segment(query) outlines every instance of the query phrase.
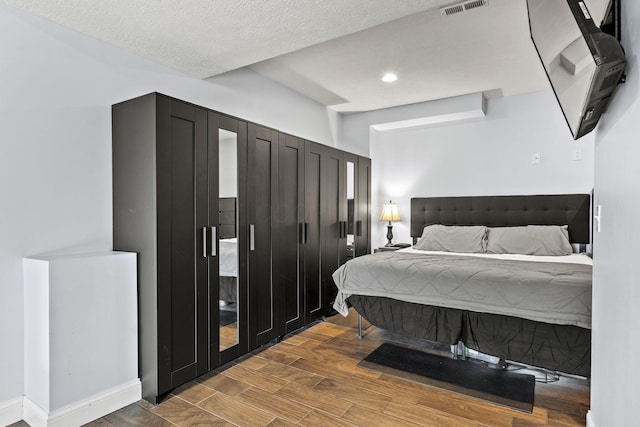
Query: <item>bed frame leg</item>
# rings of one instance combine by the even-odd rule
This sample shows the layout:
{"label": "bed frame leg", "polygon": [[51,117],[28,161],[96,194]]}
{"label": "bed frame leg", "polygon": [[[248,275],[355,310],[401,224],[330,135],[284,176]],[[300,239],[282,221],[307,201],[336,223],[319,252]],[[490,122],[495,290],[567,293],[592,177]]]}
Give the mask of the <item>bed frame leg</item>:
{"label": "bed frame leg", "polygon": [[465,360],[466,358],[466,354],[464,342],[460,341],[455,345],[452,345],[451,348],[452,354],[453,352],[454,359]]}
{"label": "bed frame leg", "polygon": [[358,316],[358,339],[362,339],[362,317],[359,313]]}

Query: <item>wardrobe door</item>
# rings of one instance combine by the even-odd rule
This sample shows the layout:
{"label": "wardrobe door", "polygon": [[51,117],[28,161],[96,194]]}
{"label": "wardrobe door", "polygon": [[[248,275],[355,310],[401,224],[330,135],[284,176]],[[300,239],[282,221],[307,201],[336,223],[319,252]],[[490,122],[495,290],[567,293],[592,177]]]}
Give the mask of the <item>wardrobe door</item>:
{"label": "wardrobe door", "polygon": [[350,259],[356,256],[355,239],[357,219],[357,203],[356,199],[358,180],[357,168],[358,156],[354,154],[345,152],[343,155],[344,159],[345,185],[345,193],[347,208],[347,227],[346,250],[346,260]]}
{"label": "wardrobe door", "polygon": [[208,317],[208,262],[205,232],[208,225],[207,167],[207,114],[206,110],[172,99],[157,97],[157,106],[157,279],[158,395],[168,391],[172,388],[209,371],[208,339],[209,330]]}
{"label": "wardrobe door", "polygon": [[355,197],[354,216],[354,242],[355,256],[365,255],[371,253],[371,164],[371,160],[367,158],[358,156],[357,161],[357,166],[355,175],[357,179],[355,187],[356,191]]}
{"label": "wardrobe door", "polygon": [[321,197],[322,170],[324,164],[323,155],[323,146],[307,141],[305,145],[304,190],[305,195],[304,218],[304,269],[305,291],[305,315],[308,323],[325,315],[325,306],[323,286],[321,276],[322,242],[321,233],[323,229],[321,221],[323,203]]}
{"label": "wardrobe door", "polygon": [[305,295],[303,271],[303,254],[305,230],[304,225],[304,151],[304,140],[280,132],[279,137],[278,164],[278,203],[274,242],[277,249],[274,253],[274,279],[282,295],[283,304],[275,307],[275,317],[277,324],[284,325],[284,333],[288,333],[305,325],[304,307]]}
{"label": "wardrobe door", "polygon": [[272,229],[275,229],[277,185],[276,173],[278,169],[278,131],[249,123],[248,128],[247,210],[248,232],[248,268],[249,310],[248,315],[249,337],[249,350],[253,349],[281,335],[283,330],[275,322],[274,316],[275,308],[283,305],[283,297],[273,279],[272,268],[273,241]]}
{"label": "wardrobe door", "polygon": [[333,272],[346,261],[347,247],[346,243],[347,229],[346,195],[344,153],[338,150],[327,147],[324,152],[324,160],[321,190],[321,198],[323,205],[322,213],[323,245],[322,271],[321,275],[324,297],[325,315],[333,312],[333,304],[337,292],[337,288],[332,277]]}
{"label": "wardrobe door", "polygon": [[212,241],[210,271],[210,306],[211,338],[210,349],[212,366],[217,366],[234,359],[248,351],[247,336],[247,271],[246,191],[247,123],[215,112],[209,112],[209,159],[213,172],[209,176],[209,210],[210,235]]}

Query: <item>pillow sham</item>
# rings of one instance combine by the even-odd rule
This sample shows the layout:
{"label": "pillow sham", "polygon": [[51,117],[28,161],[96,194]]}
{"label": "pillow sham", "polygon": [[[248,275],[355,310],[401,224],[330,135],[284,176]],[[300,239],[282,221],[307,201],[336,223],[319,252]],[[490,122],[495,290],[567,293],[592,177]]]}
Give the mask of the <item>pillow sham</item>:
{"label": "pillow sham", "polygon": [[528,225],[530,226],[510,227],[489,227],[487,231],[487,241],[486,252],[494,254],[515,254],[549,256],[555,256],[570,255],[574,251],[569,241],[568,234],[568,226],[556,226]]}
{"label": "pillow sham", "polygon": [[448,226],[436,224],[427,226],[423,230],[422,236],[414,246],[415,249],[424,250],[469,253],[481,253],[485,252],[485,238],[487,226]]}

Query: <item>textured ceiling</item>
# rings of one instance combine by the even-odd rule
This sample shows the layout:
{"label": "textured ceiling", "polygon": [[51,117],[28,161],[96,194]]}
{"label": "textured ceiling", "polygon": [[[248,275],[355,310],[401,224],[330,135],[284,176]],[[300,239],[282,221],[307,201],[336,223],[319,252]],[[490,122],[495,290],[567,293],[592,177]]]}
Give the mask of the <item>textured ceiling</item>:
{"label": "textured ceiling", "polygon": [[[422,12],[254,65],[251,68],[341,112],[369,110],[477,92],[485,92],[492,96],[505,96],[544,89],[548,83],[530,37],[525,2],[512,0],[490,0],[490,5],[445,17],[438,9]],[[380,77],[387,71],[394,71],[400,79],[392,84],[381,83]]]}
{"label": "textured ceiling", "polygon": [[[199,78],[206,78],[246,66],[337,111],[343,112],[364,111],[431,100],[469,93],[484,92],[490,96],[506,96],[547,88],[548,84],[529,35],[525,0],[487,0],[488,5],[446,17],[440,13],[439,7],[456,3],[448,0],[96,0],[0,0],[4,3],[23,9],[59,24]],[[606,0],[586,0],[594,16],[602,16]],[[379,78],[387,71],[397,72],[399,81],[384,85]]]}
{"label": "textured ceiling", "polygon": [[80,32],[121,47],[147,58],[170,66],[200,78],[205,78],[283,54],[430,8],[443,0],[332,0],[328,1],[306,0],[146,0],[142,1],[118,0],[3,0],[3,2],[23,9]]}

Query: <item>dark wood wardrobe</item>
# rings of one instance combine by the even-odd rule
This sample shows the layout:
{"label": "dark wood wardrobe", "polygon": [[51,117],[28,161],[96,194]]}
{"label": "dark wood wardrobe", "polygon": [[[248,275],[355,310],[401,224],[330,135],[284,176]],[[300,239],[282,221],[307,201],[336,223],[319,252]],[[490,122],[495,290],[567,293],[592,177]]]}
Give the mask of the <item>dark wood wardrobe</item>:
{"label": "dark wood wardrobe", "polygon": [[139,339],[140,374],[144,398],[153,402],[177,386],[331,313],[336,290],[330,274],[350,257],[370,253],[370,160],[179,100],[155,93],[113,105],[113,191],[114,249],[138,253]]}

